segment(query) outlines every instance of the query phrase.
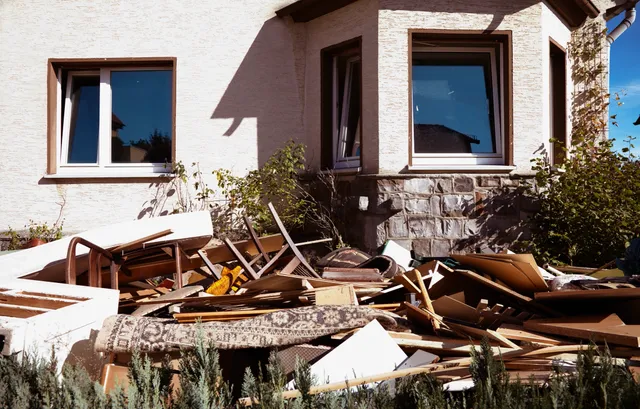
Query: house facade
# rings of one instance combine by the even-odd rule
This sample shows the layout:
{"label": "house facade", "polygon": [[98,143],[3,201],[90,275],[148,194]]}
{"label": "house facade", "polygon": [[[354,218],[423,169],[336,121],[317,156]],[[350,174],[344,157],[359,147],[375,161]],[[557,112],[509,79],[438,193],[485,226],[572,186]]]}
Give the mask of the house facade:
{"label": "house facade", "polygon": [[[0,172],[0,226],[20,228],[30,220],[54,222],[62,209],[66,231],[73,232],[113,222],[142,217],[158,186],[167,183],[172,162],[197,163],[212,183],[211,169],[226,168],[239,175],[264,163],[275,150],[291,139],[306,144],[307,163],[313,170],[332,169],[340,176],[353,216],[354,243],[371,250],[391,238],[423,255],[441,255],[466,244],[466,240],[509,228],[535,209],[512,193],[530,173],[530,158],[547,151],[552,161],[557,148],[548,144],[551,137],[567,143],[572,87],[567,48],[572,33],[588,19],[598,18],[614,1],[597,0],[357,0],[127,1],[6,1],[0,3],[0,130]],[[486,218],[477,216],[476,203],[490,197]]]}

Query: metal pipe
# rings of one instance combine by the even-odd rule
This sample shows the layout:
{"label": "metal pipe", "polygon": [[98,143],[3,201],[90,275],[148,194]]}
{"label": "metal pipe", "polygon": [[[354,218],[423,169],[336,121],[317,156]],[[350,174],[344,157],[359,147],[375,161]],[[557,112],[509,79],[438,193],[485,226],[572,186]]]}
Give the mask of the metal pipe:
{"label": "metal pipe", "polygon": [[607,35],[607,40],[610,45],[621,35],[634,23],[636,16],[636,12],[635,8],[631,8],[625,11],[625,16],[621,23],[613,30]]}

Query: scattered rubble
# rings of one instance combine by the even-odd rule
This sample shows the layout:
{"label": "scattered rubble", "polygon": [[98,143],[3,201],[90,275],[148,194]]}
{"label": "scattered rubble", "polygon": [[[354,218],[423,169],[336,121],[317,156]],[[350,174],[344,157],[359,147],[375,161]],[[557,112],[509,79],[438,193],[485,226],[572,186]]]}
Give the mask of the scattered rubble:
{"label": "scattered rubble", "polygon": [[[106,358],[102,363],[101,382],[106,391],[118,382],[126,382],[126,366],[133,352],[142,352],[159,361],[167,353],[178,359],[180,349],[193,348],[198,330],[219,349],[277,348],[286,374],[292,374],[296,358],[307,360],[322,384],[311,389],[311,394],[382,382],[393,387],[393,379],[427,372],[446,382],[449,391],[473,387],[469,370],[471,352],[486,338],[496,356],[503,361],[513,379],[533,379],[543,385],[554,373],[553,366],[561,362],[566,370],[574,370],[578,352],[587,348],[590,341],[609,348],[612,356],[625,362],[632,372],[638,372],[640,352],[640,276],[593,279],[587,269],[578,269],[584,276],[564,274],[559,267],[540,268],[530,254],[458,254],[416,262],[398,243],[388,242],[382,255],[372,257],[356,249],[339,249],[314,262],[304,257],[304,247],[328,240],[297,243],[289,235],[272,205],[268,206],[280,233],[259,238],[246,218],[248,240],[211,242],[211,222],[206,212],[164,217],[108,227],[0,257],[0,275],[8,279],[0,287],[0,336],[4,356],[26,353],[31,343],[41,355],[56,340],[64,342],[56,350],[64,362],[82,344]],[[298,396],[293,380],[283,395],[288,398]]]}

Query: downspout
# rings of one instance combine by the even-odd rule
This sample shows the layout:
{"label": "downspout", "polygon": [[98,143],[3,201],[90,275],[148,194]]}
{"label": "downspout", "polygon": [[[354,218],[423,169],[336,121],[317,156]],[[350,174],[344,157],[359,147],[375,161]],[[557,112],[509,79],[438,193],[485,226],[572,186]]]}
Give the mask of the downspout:
{"label": "downspout", "polygon": [[636,12],[635,7],[625,10],[625,16],[621,23],[607,35],[607,40],[610,45],[621,35],[634,23],[636,16]]}

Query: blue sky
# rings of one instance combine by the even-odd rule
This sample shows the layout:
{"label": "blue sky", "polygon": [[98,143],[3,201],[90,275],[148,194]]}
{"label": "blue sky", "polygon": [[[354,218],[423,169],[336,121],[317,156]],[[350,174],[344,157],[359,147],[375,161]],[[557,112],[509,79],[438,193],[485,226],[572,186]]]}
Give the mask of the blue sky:
{"label": "blue sky", "polygon": [[[610,90],[613,96],[615,92],[626,90],[626,96],[622,96],[623,105],[619,108],[612,98],[610,109],[610,115],[617,115],[618,127],[610,126],[610,138],[616,138],[615,148],[619,150],[627,145],[622,141],[629,135],[639,138],[635,143],[634,154],[640,155],[640,126],[633,125],[640,114],[640,20],[636,22],[612,44],[610,52],[611,59],[610,64]],[[624,13],[608,22],[609,31],[615,28],[623,18]]]}

